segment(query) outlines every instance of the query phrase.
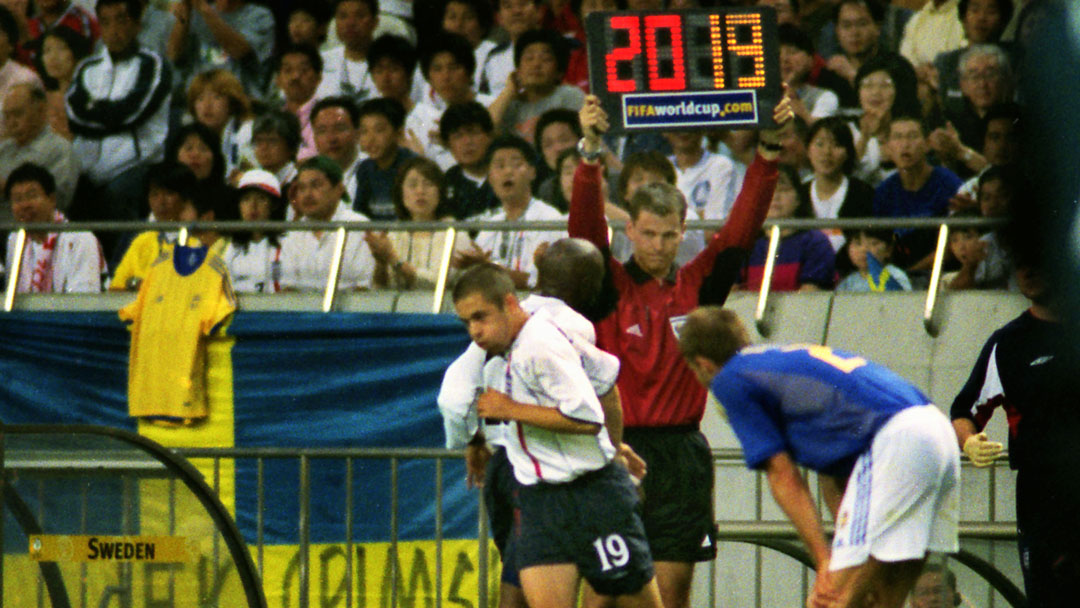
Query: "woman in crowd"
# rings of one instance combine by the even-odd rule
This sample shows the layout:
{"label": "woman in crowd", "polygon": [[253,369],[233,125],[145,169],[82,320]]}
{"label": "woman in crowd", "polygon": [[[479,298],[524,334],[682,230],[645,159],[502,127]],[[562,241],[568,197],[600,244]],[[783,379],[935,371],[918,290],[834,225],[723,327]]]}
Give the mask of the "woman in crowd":
{"label": "woman in crowd", "polygon": [[[856,154],[852,133],[847,123],[840,117],[828,117],[815,122],[809,129],[806,141],[808,155],[814,174],[806,186],[814,218],[830,218],[872,217],[873,189],[863,181],[849,176],[855,167]],[[836,250],[844,244],[844,234],[836,228],[825,231]]]}
{"label": "woman in crowd", "polygon": [[900,57],[876,56],[862,65],[855,78],[855,85],[859,98],[861,112],[855,137],[855,147],[858,163],[854,175],[872,186],[876,186],[885,177],[882,163],[884,159],[882,149],[892,116],[900,114],[920,114],[915,72],[910,63]]}
{"label": "woman in crowd", "polygon": [[[776,255],[770,287],[771,291],[815,291],[832,288],[835,282],[835,252],[827,237],[819,230],[805,230],[783,229]],[[799,181],[797,170],[790,165],[780,164],[777,182],[767,218],[773,220],[811,217],[809,200]],[[767,236],[756,240],[743,271],[743,289],[758,290],[761,286],[769,243]]]}
{"label": "woman in crowd", "polygon": [[68,139],[72,139],[65,108],[65,97],[75,73],[75,66],[91,52],[91,41],[67,27],[56,27],[46,32],[40,39],[41,51],[35,55],[35,66],[42,80],[46,90],[47,114],[49,124],[56,133]]}
{"label": "woman in crowd", "polygon": [[[369,232],[366,238],[377,264],[374,279],[376,286],[400,288],[431,288],[435,286],[444,256],[446,233],[442,231],[393,231],[388,234]],[[396,178],[392,192],[396,215],[404,222],[429,222],[453,219],[447,210],[446,186],[443,174],[435,162],[424,157],[414,157],[403,165]],[[468,250],[472,243],[466,234],[460,232],[455,238],[454,250]]]}
{"label": "woman in crowd", "polygon": [[188,88],[187,97],[188,111],[197,123],[202,124],[216,134],[220,141],[220,149],[225,161],[224,176],[231,181],[241,172],[255,166],[252,144],[252,128],[251,101],[247,96],[239,79],[228,70],[217,68],[199,74],[193,78]]}
{"label": "woman in crowd", "polygon": [[[224,258],[229,271],[234,290],[238,292],[259,293],[275,293],[280,291],[280,232],[254,231],[235,233],[224,252]],[[244,221],[280,221],[285,219],[285,204],[281,196],[281,185],[271,172],[255,168],[244,173],[239,177],[237,197],[238,215]]]}
{"label": "woman in crowd", "polygon": [[225,158],[221,150],[220,141],[216,133],[201,123],[197,122],[181,126],[172,134],[166,149],[166,158],[186,165],[192,172],[204,193],[213,191],[215,195],[221,196],[225,185]]}

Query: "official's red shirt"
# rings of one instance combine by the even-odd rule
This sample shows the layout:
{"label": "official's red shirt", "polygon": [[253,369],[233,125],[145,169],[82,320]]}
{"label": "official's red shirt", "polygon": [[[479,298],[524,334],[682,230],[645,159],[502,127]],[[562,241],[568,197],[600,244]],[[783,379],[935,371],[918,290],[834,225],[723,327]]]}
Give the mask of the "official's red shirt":
{"label": "official's red shirt", "polygon": [[[673,326],[700,304],[721,304],[736,281],[745,255],[760,232],[771,201],[777,178],[777,165],[758,156],[748,169],[742,188],[726,223],[714,236],[702,253],[663,280],[652,278],[631,259],[625,265],[609,257],[610,285],[617,291],[615,310],[596,323],[597,346],[619,357],[621,366],[618,382],[626,427],[660,427],[698,424],[703,417],[706,393],[682,358]],[[588,239],[606,253],[609,249],[606,221],[603,212],[599,166],[581,163],[576,170],[569,219],[569,236]]]}

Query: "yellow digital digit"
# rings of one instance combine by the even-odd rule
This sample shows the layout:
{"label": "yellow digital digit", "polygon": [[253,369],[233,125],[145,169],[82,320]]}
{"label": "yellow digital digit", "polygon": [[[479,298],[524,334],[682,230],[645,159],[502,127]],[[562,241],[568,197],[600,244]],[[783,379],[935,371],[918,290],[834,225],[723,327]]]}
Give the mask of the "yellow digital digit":
{"label": "yellow digital digit", "polygon": [[720,25],[720,15],[709,15],[709,32],[712,52],[713,74],[713,83],[715,89],[725,89],[725,84],[723,42],[722,31]]}
{"label": "yellow digital digit", "polygon": [[[763,44],[763,27],[761,21],[761,15],[757,13],[731,14],[726,17],[727,49],[739,56],[753,58],[754,72],[752,76],[742,76],[738,78],[737,86],[741,88],[760,88],[766,85],[765,59]],[[738,39],[738,30],[740,26],[749,27],[750,33],[750,42],[740,43]]]}

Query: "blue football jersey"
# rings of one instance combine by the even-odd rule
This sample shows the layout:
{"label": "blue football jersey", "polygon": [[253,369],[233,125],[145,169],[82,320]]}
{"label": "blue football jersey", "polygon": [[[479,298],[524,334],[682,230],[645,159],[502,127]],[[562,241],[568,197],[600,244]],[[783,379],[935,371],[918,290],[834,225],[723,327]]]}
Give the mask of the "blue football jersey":
{"label": "blue football jersey", "polygon": [[846,475],[859,455],[867,449],[878,430],[893,414],[907,407],[931,403],[929,399],[903,378],[884,367],[853,354],[818,345],[771,345],[747,347],[734,356],[713,379],[711,389],[726,411],[728,419],[742,445],[747,466],[758,469],[772,456],[782,451],[789,452],[796,462],[813,470],[833,475]]}

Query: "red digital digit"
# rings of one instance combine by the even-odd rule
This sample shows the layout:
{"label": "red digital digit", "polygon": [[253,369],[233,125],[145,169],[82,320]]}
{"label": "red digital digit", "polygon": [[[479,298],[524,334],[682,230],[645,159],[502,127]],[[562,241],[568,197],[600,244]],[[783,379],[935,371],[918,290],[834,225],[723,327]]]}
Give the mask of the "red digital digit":
{"label": "red digital digit", "polygon": [[[684,56],[682,18],[678,15],[670,14],[668,15],[650,15],[645,17],[645,37],[646,57],[650,91],[680,91],[686,89],[686,73]],[[669,48],[663,50],[657,47],[656,33],[658,29],[667,29],[670,33],[671,44]],[[660,76],[660,63],[662,59],[670,60],[672,64],[672,74],[668,76]]]}
{"label": "red digital digit", "polygon": [[[726,19],[727,44],[728,50],[740,56],[753,58],[754,72],[752,76],[739,76],[737,86],[741,88],[757,88],[764,87],[766,83],[766,76],[761,15],[757,13],[729,14]],[[737,26],[750,26],[751,40],[747,43],[738,43],[736,30]]]}
{"label": "red digital digit", "polygon": [[720,19],[719,15],[709,15],[709,33],[713,67],[713,81],[715,89],[725,89],[725,81],[723,47],[723,37],[720,25]]}
{"label": "red digital digit", "polygon": [[613,93],[622,93],[633,92],[637,90],[637,84],[633,78],[619,78],[617,67],[619,61],[633,61],[641,54],[641,46],[639,18],[635,16],[615,16],[610,19],[610,30],[627,30],[629,37],[629,46],[612,48],[605,57],[606,76],[608,92]]}

